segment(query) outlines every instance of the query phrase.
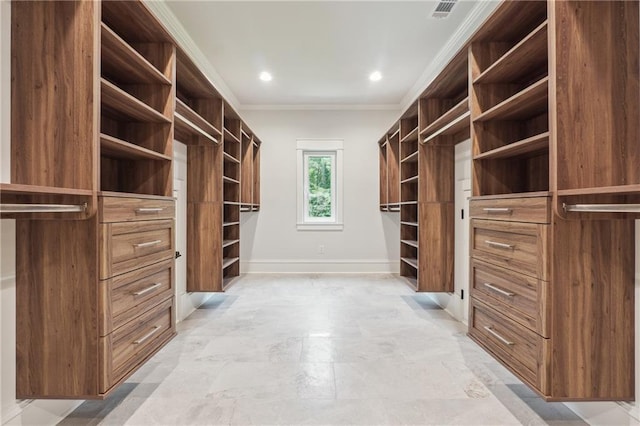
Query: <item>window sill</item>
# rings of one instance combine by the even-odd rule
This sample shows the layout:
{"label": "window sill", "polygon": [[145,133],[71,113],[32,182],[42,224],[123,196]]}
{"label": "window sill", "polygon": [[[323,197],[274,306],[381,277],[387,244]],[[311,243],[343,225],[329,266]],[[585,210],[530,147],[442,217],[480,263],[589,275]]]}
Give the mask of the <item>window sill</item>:
{"label": "window sill", "polygon": [[343,223],[297,223],[297,231],[342,231],[344,226]]}

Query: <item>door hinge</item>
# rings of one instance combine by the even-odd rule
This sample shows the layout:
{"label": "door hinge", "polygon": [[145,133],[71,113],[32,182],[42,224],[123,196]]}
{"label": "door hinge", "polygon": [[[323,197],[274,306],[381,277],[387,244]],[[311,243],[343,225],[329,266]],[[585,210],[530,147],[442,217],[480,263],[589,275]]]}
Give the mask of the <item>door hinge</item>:
{"label": "door hinge", "polygon": [[175,254],[175,259],[177,259],[181,257],[183,255],[178,251],[176,251]]}
{"label": "door hinge", "polygon": [[464,220],[464,209],[461,209],[461,219]]}
{"label": "door hinge", "polygon": [[464,300],[464,289],[461,289],[460,294],[461,300]]}

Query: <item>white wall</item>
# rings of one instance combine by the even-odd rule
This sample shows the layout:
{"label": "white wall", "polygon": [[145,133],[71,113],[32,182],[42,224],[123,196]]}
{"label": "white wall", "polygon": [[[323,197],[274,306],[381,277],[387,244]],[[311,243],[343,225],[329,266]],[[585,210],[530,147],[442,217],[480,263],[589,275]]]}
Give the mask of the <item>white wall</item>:
{"label": "white wall", "polygon": [[[250,110],[241,112],[244,119],[263,142],[261,150],[261,209],[259,213],[241,213],[241,267],[243,272],[390,272],[399,270],[399,213],[384,213],[379,210],[378,150],[376,142],[398,117],[400,111],[317,111]],[[296,231],[296,139],[344,139],[344,231]],[[319,254],[319,245],[324,245],[324,254]]]}

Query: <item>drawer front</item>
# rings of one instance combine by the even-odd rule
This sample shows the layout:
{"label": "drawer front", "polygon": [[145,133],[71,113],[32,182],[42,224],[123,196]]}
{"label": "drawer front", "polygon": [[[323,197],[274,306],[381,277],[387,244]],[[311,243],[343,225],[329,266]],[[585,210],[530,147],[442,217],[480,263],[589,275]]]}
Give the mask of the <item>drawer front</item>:
{"label": "drawer front", "polygon": [[530,384],[543,394],[547,394],[548,380],[546,379],[549,361],[548,340],[542,337],[484,305],[472,298],[469,333],[477,342],[500,360],[517,375]]}
{"label": "drawer front", "polygon": [[158,221],[103,224],[102,229],[103,238],[101,274],[100,278],[104,279],[150,265],[163,260],[172,259],[174,255],[174,223],[172,219],[168,221]]}
{"label": "drawer front", "polygon": [[472,256],[477,259],[531,276],[548,281],[548,263],[547,255],[548,225],[542,225],[523,223],[500,222],[474,219],[472,223]]}
{"label": "drawer front", "polygon": [[105,392],[114,385],[130,374],[169,340],[175,333],[175,307],[173,297],[151,309],[105,337],[100,338],[101,347],[103,372],[101,376],[101,391]]}
{"label": "drawer front", "polygon": [[175,201],[168,199],[152,199],[121,197],[99,197],[99,218],[102,223],[166,219],[173,219],[175,216]]}
{"label": "drawer front", "polygon": [[488,199],[475,199],[470,201],[470,218],[487,219],[505,221],[522,222],[548,224],[551,218],[551,206],[550,197],[532,197],[528,198]]}
{"label": "drawer front", "polygon": [[471,274],[472,296],[488,304],[508,316],[512,319],[544,337],[549,337],[548,305],[547,301],[548,293],[548,283],[544,281],[505,269],[493,266],[477,260],[471,260]]}
{"label": "drawer front", "polygon": [[173,293],[173,274],[174,260],[168,260],[106,280],[100,281],[101,336],[106,335],[130,321],[136,316],[170,297]]}

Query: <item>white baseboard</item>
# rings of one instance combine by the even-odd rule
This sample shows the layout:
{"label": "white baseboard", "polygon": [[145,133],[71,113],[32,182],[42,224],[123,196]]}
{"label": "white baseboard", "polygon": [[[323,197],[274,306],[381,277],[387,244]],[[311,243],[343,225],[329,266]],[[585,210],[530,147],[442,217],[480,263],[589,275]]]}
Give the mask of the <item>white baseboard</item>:
{"label": "white baseboard", "polygon": [[640,425],[640,422],[628,411],[622,406],[614,402],[586,402],[582,403],[573,402],[569,403],[565,403],[566,406],[583,419],[590,425],[595,426],[628,425]]}
{"label": "white baseboard", "polygon": [[[8,426],[15,426],[28,424],[47,425],[57,424],[84,402],[81,400],[27,400],[13,408],[11,418],[8,413],[6,423],[1,424]],[[5,423],[5,418],[1,420]]]}
{"label": "white baseboard", "polygon": [[259,260],[241,261],[241,273],[352,273],[399,273],[399,261],[358,259],[353,260],[335,259],[320,260],[318,259],[267,259]]}

